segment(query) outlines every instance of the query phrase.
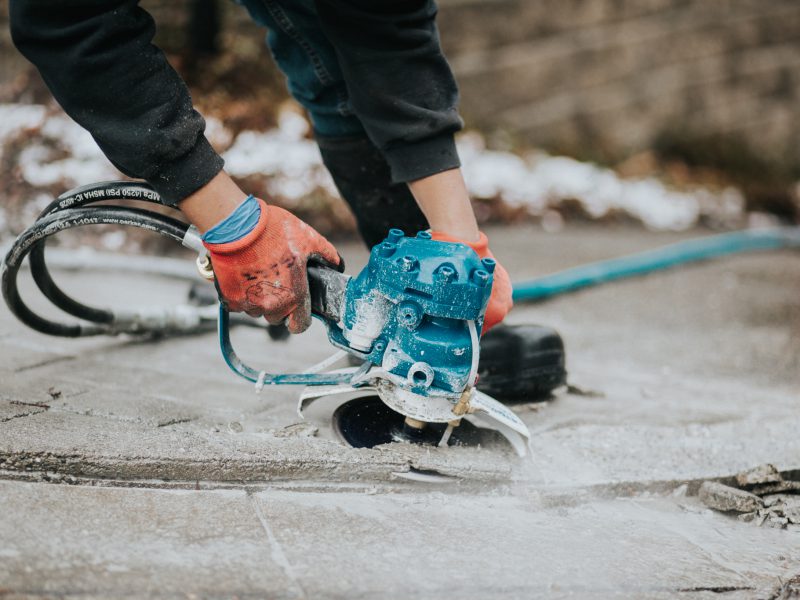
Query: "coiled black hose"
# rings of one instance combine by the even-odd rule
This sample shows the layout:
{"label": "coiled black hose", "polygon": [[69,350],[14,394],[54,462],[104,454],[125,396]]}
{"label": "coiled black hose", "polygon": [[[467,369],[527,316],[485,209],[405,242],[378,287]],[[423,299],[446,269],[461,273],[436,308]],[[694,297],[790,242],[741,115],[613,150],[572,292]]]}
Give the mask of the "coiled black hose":
{"label": "coiled black hose", "polygon": [[[94,308],[72,298],[55,284],[46,266],[45,255],[46,242],[49,237],[67,229],[102,224],[132,226],[148,230],[182,243],[190,226],[174,218],[155,211],[124,206],[97,205],[96,203],[113,200],[134,200],[163,205],[158,194],[145,183],[112,181],[88,185],[73,189],[58,197],[41,213],[35,222],[17,238],[4,259],[1,285],[3,297],[13,314],[29,327],[46,334],[67,337],[79,337],[127,332],[142,333],[147,328],[136,322],[119,322],[118,316],[110,309]],[[26,256],[30,257],[31,272],[38,289],[58,308],[88,323],[64,324],[47,319],[33,312],[22,299],[17,288],[17,279],[20,268]]]}

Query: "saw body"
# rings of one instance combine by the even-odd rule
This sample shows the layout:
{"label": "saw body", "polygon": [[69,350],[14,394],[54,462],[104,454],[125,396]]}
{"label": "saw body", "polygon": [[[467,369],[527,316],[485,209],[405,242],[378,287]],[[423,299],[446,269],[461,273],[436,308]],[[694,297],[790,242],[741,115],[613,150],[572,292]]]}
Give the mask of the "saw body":
{"label": "saw body", "polygon": [[[204,279],[216,278],[198,231],[184,222],[151,209],[106,204],[128,200],[161,205],[159,195],[143,182],[115,181],[87,185],[65,192],[44,209],[35,222],[15,239],[0,268],[3,298],[13,314],[26,325],[44,334],[72,338],[105,335],[156,336],[197,333],[209,330],[216,320],[222,354],[232,371],[261,387],[269,385],[309,385],[300,395],[300,414],[319,418],[318,408],[324,407],[321,426],[345,432],[338,439],[352,446],[368,446],[367,439],[379,427],[400,420],[402,436],[385,429],[372,436],[375,445],[398,439],[427,442],[438,437],[438,444],[457,443],[475,445],[474,428],[498,430],[521,455],[527,446],[528,430],[512,411],[475,389],[480,355],[479,343],[486,304],[491,291],[494,261],[481,259],[466,245],[431,240],[425,231],[412,238],[392,229],[385,240],[373,248],[368,265],[354,278],[313,264],[308,271],[313,314],[325,324],[331,344],[358,362],[359,366],[329,371],[334,362],[298,373],[272,373],[246,365],[236,354],[230,336],[231,327],[258,323],[228,310],[211,292],[207,301],[190,298],[190,304],[147,306],[126,310],[89,306],[63,291],[52,278],[46,262],[45,242],[63,230],[94,225],[132,226],[157,233],[198,252],[197,268]],[[20,294],[17,279],[26,258],[35,284],[48,301],[72,317],[72,321],[55,320],[32,309]],[[499,381],[529,382],[514,361],[489,361],[486,372]],[[196,280],[196,273],[170,267],[168,276]],[[562,362],[555,364],[563,381],[563,349],[560,345],[553,351]],[[147,261],[142,270],[168,274],[153,261]],[[284,337],[285,328],[266,328],[272,339]],[[111,268],[130,269],[135,261],[128,257]],[[462,419],[472,422],[473,426],[456,428]]]}
{"label": "saw body", "polygon": [[330,341],[333,345],[356,355],[383,370],[383,376],[395,387],[420,396],[438,396],[457,400],[465,388],[474,384],[476,373],[477,336],[490,292],[494,262],[490,260],[481,261],[467,246],[432,241],[426,231],[413,238],[404,237],[401,231],[393,230],[385,241],[374,248],[367,266],[347,285],[342,313],[337,320],[326,319]]}
{"label": "saw body", "polygon": [[481,259],[464,244],[433,241],[427,231],[407,238],[401,230],[391,230],[386,239],[373,248],[368,263],[356,277],[350,277],[325,267],[313,266],[308,269],[313,313],[326,324],[330,344],[362,360],[362,366],[328,373],[271,374],[248,367],[237,357],[230,341],[228,313],[222,305],[220,311],[220,343],[226,362],[234,371],[259,385],[301,384],[316,387],[302,394],[299,410],[301,414],[314,402],[323,399],[376,395],[390,408],[404,417],[407,429],[421,429],[432,422],[449,424],[441,445],[464,416],[502,432],[519,454],[525,453],[528,430],[512,411],[475,389],[480,351],[479,342],[485,308],[490,295],[495,264],[492,259]]}

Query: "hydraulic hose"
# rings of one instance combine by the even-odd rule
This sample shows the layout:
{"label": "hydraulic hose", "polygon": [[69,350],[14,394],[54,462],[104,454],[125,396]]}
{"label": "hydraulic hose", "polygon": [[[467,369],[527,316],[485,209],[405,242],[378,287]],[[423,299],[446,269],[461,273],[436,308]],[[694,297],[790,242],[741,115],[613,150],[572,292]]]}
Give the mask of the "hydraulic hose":
{"label": "hydraulic hose", "polygon": [[79,337],[111,333],[115,333],[113,311],[92,309],[70,298],[57,287],[49,276],[39,278],[38,285],[46,287],[42,290],[55,305],[69,313],[91,321],[92,325],[78,324],[67,325],[49,320],[34,313],[23,301],[17,289],[17,275],[22,262],[34,246],[57,232],[76,227],[101,224],[134,226],[155,232],[181,242],[188,226],[172,218],[148,211],[125,207],[114,206],[76,208],[48,215],[41,219],[19,236],[5,258],[2,276],[2,289],[5,300],[12,312],[25,324],[36,330],[47,334],[68,337]]}
{"label": "hydraulic hose", "polygon": [[771,229],[739,231],[690,240],[627,256],[592,263],[565,270],[528,281],[516,283],[513,287],[513,299],[517,302],[529,302],[542,300],[577,290],[613,281],[642,275],[686,264],[745,252],[786,249],[800,249],[800,227],[783,227]]}
{"label": "hydraulic hose", "polygon": [[[159,195],[147,185],[140,182],[105,182],[78,187],[63,194],[47,206],[38,217],[37,222],[49,215],[66,210],[78,208],[102,201],[115,200],[137,200],[157,204],[161,203]],[[54,282],[47,267],[45,257],[45,241],[44,239],[31,246],[29,258],[32,276],[37,286],[46,298],[67,313],[84,320],[100,323],[110,324],[114,319],[114,313],[107,309],[96,309],[85,305],[73,299],[63,292]]]}
{"label": "hydraulic hose", "polygon": [[[67,337],[80,337],[104,334],[131,333],[150,333],[175,329],[187,331],[200,328],[200,309],[190,310],[182,306],[138,312],[124,312],[90,307],[70,297],[55,284],[45,263],[45,242],[51,236],[66,229],[100,224],[133,226],[151,231],[183,243],[187,235],[188,225],[174,218],[154,211],[124,206],[97,205],[95,203],[112,200],[136,200],[159,204],[159,195],[145,184],[134,182],[104,182],[74,189],[64,194],[54,201],[40,214],[35,223],[17,238],[4,260],[1,285],[4,298],[11,311],[25,324],[42,333]],[[22,299],[17,288],[17,277],[22,263],[26,256],[30,256],[31,270],[35,282],[44,295],[58,308],[89,323],[64,324],[47,319],[33,312]],[[209,318],[205,330],[213,319]]]}

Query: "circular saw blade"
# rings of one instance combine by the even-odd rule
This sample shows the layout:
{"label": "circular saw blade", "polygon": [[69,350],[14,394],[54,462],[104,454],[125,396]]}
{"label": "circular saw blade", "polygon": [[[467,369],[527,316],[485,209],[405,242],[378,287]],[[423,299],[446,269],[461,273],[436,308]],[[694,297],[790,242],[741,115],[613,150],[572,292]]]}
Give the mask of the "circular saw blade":
{"label": "circular saw blade", "polygon": [[[298,415],[320,427],[320,435],[356,447],[370,447],[394,441],[405,441],[397,432],[402,430],[402,424],[407,414],[403,414],[387,403],[378,388],[371,386],[353,387],[345,385],[310,387],[302,392],[298,405]],[[462,418],[467,423],[462,427],[456,427],[449,445],[491,445],[492,435],[467,435],[475,430],[482,430],[496,433],[498,437],[508,443],[519,456],[526,456],[528,448],[529,431],[523,422],[506,407],[482,393],[476,391],[470,404],[473,411]],[[428,432],[422,442],[435,444],[441,439],[448,424],[442,420],[437,422],[426,420]],[[451,411],[449,420],[457,419]]]}

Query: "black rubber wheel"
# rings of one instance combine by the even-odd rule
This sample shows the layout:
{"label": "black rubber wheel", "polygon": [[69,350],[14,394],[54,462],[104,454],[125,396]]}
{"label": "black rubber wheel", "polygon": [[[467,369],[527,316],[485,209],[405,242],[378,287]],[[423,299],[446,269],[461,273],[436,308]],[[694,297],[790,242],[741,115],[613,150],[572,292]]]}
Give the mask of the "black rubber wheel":
{"label": "black rubber wheel", "polygon": [[564,343],[558,332],[553,328],[536,325],[498,325],[482,337],[479,370],[478,389],[501,401],[526,402],[547,400],[553,390],[566,384],[567,376]]}

